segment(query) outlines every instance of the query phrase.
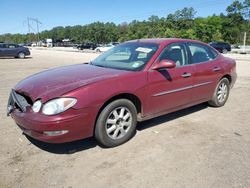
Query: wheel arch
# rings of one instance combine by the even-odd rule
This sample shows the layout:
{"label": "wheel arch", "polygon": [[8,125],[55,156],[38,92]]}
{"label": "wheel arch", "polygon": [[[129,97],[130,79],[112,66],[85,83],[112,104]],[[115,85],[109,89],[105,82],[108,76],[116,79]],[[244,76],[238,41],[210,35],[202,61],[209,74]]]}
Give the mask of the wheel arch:
{"label": "wheel arch", "polygon": [[17,57],[20,53],[26,54],[25,55],[27,54],[22,50],[19,50],[17,53]]}
{"label": "wheel arch", "polygon": [[140,119],[142,111],[142,105],[141,101],[138,96],[135,95],[130,93],[120,93],[122,94],[118,94],[114,96],[109,99],[102,105],[97,114],[95,119],[94,132],[95,130],[95,126],[98,118],[103,109],[109,104],[114,101],[120,99],[126,99],[132,102],[135,106],[137,111],[137,115]]}
{"label": "wheel arch", "polygon": [[224,78],[227,78],[229,81],[230,86],[232,82],[232,78],[231,75],[227,74],[226,73],[223,77],[222,76],[220,80]]}

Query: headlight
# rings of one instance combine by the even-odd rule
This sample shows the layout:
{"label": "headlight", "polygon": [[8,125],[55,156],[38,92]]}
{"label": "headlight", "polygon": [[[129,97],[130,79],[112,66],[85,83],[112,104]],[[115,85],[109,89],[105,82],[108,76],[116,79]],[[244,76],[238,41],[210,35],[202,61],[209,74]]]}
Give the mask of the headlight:
{"label": "headlight", "polygon": [[59,99],[55,99],[50,101],[46,103],[45,104],[42,109],[43,114],[48,115],[55,115],[65,111],[75,105],[77,101],[75,98],[57,98]]}
{"label": "headlight", "polygon": [[38,113],[42,105],[42,102],[39,100],[35,102],[32,107],[33,112],[37,113],[37,111]]}

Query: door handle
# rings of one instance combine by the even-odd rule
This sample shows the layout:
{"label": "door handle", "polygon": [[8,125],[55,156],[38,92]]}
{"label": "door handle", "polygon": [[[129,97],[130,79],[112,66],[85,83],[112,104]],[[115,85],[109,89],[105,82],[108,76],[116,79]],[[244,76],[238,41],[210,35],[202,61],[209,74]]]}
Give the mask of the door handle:
{"label": "door handle", "polygon": [[185,78],[191,77],[193,75],[190,73],[186,73],[186,72],[182,74],[182,77]]}
{"label": "door handle", "polygon": [[222,69],[219,67],[214,67],[213,70],[215,72],[220,71]]}

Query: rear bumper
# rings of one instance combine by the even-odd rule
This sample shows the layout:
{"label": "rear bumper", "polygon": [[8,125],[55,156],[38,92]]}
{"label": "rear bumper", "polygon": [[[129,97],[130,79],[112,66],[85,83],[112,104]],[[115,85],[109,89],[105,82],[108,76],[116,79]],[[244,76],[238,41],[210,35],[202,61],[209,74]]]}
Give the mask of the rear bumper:
{"label": "rear bumper", "polygon": [[[42,114],[38,113],[34,113],[30,110],[24,113],[16,110],[11,113],[11,116],[19,127],[21,128],[24,134],[28,135],[33,138],[44,142],[53,143],[63,143],[77,140],[93,136],[94,118],[91,114],[91,109],[78,110],[70,109],[65,112],[61,114],[54,116],[46,116]],[[51,136],[46,133],[52,133],[56,131],[58,132],[63,131],[63,134],[59,134]]]}
{"label": "rear bumper", "polygon": [[235,68],[231,73],[231,80],[232,78],[230,86],[231,90],[234,86],[237,79],[237,74],[235,70]]}

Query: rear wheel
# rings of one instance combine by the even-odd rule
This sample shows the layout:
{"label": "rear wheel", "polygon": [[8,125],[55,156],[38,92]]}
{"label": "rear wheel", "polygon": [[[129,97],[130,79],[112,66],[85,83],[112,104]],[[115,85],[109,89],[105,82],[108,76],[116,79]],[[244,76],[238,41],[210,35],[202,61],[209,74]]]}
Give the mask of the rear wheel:
{"label": "rear wheel", "polygon": [[114,147],[122,144],[128,141],[134,134],[136,130],[137,117],[137,113],[136,108],[132,102],[126,99],[119,99],[117,100],[112,102],[105,107],[100,114],[97,120],[95,130],[95,137],[100,144],[106,147]]}
{"label": "rear wheel", "polygon": [[230,90],[230,84],[228,79],[226,78],[222,78],[218,84],[215,90],[212,100],[210,101],[209,102],[210,105],[215,107],[219,107],[223,106],[226,102],[228,98]]}
{"label": "rear wheel", "polygon": [[25,53],[21,52],[18,53],[18,58],[23,59],[25,58]]}

